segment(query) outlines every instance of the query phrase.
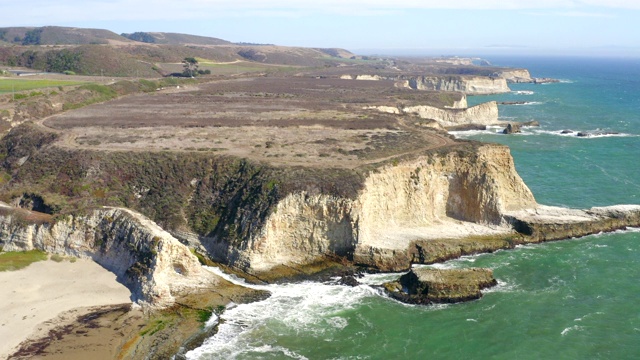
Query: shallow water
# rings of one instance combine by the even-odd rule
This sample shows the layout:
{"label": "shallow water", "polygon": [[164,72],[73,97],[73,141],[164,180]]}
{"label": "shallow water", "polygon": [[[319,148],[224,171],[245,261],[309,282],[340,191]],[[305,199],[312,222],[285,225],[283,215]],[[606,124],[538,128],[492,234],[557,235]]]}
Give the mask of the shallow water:
{"label": "shallow water", "polygon": [[[632,359],[640,357],[640,281],[640,229],[551,243],[525,246],[512,250],[464,258],[438,265],[442,267],[460,267],[479,266],[492,268],[500,284],[479,300],[462,304],[423,307],[404,305],[389,299],[368,284],[353,288],[332,284],[306,283],[268,286],[274,295],[265,301],[237,306],[224,312],[218,334],[187,355],[191,359],[385,359],[408,358],[456,359]],[[540,128],[528,128],[518,135],[495,134],[501,129],[456,134],[461,137],[506,144],[510,147],[519,173],[541,204],[584,208],[622,203],[640,204],[640,60],[561,58],[490,58],[494,64],[528,68],[533,76],[563,79],[561,83],[541,85],[515,84],[511,94],[470,97],[470,105],[486,101],[527,101],[527,105],[500,105],[501,118],[522,121],[539,120]],[[563,129],[618,132],[615,136],[580,138],[559,133]],[[370,284],[383,282],[388,275],[368,276],[364,282]]]}

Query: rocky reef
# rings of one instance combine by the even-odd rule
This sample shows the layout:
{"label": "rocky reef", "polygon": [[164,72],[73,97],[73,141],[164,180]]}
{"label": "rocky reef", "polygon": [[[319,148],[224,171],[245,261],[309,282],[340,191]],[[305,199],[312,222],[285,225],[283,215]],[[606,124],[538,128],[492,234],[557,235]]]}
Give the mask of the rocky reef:
{"label": "rocky reef", "polygon": [[410,272],[400,277],[399,281],[386,283],[383,285],[386,291],[392,298],[406,303],[417,304],[446,303],[453,303],[478,299],[482,297],[482,289],[497,285],[497,281],[494,279],[492,270],[480,268],[453,269],[412,268]]}

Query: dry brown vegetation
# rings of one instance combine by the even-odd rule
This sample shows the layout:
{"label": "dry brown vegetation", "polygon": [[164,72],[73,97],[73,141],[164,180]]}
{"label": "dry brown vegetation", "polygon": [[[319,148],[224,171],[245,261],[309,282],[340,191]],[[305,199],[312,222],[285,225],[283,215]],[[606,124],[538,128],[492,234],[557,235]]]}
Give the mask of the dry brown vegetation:
{"label": "dry brown vegetation", "polygon": [[230,79],[179,87],[169,87],[152,93],[125,97],[48,118],[42,124],[58,131],[63,135],[57,144],[64,147],[98,150],[145,151],[181,151],[204,152],[237,156],[274,164],[287,165],[324,166],[354,168],[366,163],[372,163],[409,153],[449,144],[450,140],[445,134],[413,126],[415,119],[385,113],[365,108],[371,106],[399,106],[421,104],[448,105],[460,95],[425,92],[396,88],[393,81],[360,81],[308,75],[293,77],[262,77]]}

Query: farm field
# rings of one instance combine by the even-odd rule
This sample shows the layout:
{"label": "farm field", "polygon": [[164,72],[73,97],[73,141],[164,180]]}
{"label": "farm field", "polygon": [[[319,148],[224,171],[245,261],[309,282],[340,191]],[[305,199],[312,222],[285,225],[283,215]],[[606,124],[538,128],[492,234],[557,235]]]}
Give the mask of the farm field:
{"label": "farm field", "polygon": [[0,94],[23,91],[62,86],[70,86],[84,84],[84,81],[74,81],[43,79],[27,79],[5,78],[0,78]]}

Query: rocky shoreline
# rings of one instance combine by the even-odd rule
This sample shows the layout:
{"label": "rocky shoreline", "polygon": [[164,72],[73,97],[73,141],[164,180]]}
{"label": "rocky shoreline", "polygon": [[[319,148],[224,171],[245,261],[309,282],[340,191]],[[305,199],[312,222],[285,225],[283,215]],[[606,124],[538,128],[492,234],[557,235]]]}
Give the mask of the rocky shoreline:
{"label": "rocky shoreline", "polygon": [[[339,78],[298,76],[287,79],[260,77],[200,84],[183,94],[161,93],[118,100],[123,123],[130,121],[127,110],[158,103],[163,109],[189,107],[209,113],[212,99],[221,108],[210,118],[165,112],[166,119],[153,107],[137,121],[146,126],[135,137],[119,128],[97,128],[96,120],[105,110],[100,104],[81,113],[50,118],[42,123],[17,125],[0,142],[3,175],[7,178],[0,206],[0,245],[4,251],[41,250],[54,254],[91,259],[113,273],[131,292],[131,300],[143,306],[141,315],[121,307],[92,309],[87,316],[108,321],[119,319],[127,341],[116,345],[118,357],[135,359],[179,357],[215,332],[215,326],[205,327],[206,319],[229,304],[259,300],[269,294],[225,282],[201,266],[215,261],[253,282],[298,281],[334,271],[345,273],[340,283],[351,286],[359,284],[350,272],[410,272],[384,287],[396,300],[422,304],[479,299],[481,290],[496,283],[487,269],[451,270],[412,269],[413,264],[433,264],[466,255],[509,249],[521,244],[558,240],[640,225],[640,206],[628,205],[578,210],[541,206],[517,173],[508,147],[456,139],[444,129],[480,129],[500,123],[496,101],[468,107],[465,95],[508,92],[507,82],[552,82],[531,77],[525,69],[489,77],[398,75],[389,78],[364,75],[344,75]],[[78,331],[113,338],[114,332],[86,317],[76,317],[61,330],[24,344],[16,356],[46,356],[44,348],[65,347]],[[188,142],[223,144],[219,147],[182,147]],[[536,124],[508,124],[507,133],[519,132],[519,127]],[[154,126],[163,130],[148,138],[141,136]],[[273,108],[289,109],[274,115]],[[95,333],[86,324],[103,329]],[[186,134],[174,140],[174,132]],[[239,133],[247,137],[227,139]],[[238,118],[250,119],[239,125]]]}

